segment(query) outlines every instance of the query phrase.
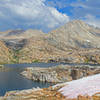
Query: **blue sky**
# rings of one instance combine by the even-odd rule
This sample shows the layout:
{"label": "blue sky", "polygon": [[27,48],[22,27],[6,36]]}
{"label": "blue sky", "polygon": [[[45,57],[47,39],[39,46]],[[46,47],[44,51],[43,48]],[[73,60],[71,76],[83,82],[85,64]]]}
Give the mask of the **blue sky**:
{"label": "blue sky", "polygon": [[75,19],[83,20],[87,23],[93,25],[97,27],[100,27],[100,0],[0,0],[0,31],[3,31],[11,29],[28,29],[32,28],[33,29],[37,29],[41,30],[45,32],[51,31],[51,30],[63,25],[72,20],[77,20]]}

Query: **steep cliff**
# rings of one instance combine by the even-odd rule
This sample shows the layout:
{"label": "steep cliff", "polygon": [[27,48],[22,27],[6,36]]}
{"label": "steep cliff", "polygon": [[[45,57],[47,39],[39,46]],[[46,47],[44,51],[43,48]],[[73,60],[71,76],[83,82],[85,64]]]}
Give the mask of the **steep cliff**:
{"label": "steep cliff", "polygon": [[4,41],[0,41],[0,64],[1,64],[9,63],[11,61],[12,57],[11,52],[10,54],[10,49],[6,47],[4,43],[2,42]]}

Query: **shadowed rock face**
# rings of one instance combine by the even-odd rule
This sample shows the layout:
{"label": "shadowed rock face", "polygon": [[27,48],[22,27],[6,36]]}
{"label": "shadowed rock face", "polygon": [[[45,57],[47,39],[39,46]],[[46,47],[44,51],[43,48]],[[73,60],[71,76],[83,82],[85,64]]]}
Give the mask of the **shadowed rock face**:
{"label": "shadowed rock face", "polygon": [[27,39],[32,37],[32,36],[36,38],[42,35],[43,34],[42,31],[36,30],[32,30],[30,29],[25,31],[23,30],[11,30],[3,32],[0,32],[0,39],[4,41],[8,48],[10,48],[14,50],[17,49],[17,50],[22,48],[22,46],[23,48],[26,43]]}
{"label": "shadowed rock face", "polygon": [[39,35],[43,34],[43,32],[39,30],[34,30],[30,29],[28,30],[24,31],[26,30],[9,30],[4,32],[0,32],[0,39],[6,40],[7,38],[7,40],[10,39],[8,40],[13,39],[13,40],[16,39],[14,40],[19,39],[25,39],[29,38],[33,36],[41,36]]}
{"label": "shadowed rock face", "polygon": [[9,48],[13,50],[19,50],[23,48],[26,44],[27,43],[27,39],[12,39],[8,40],[4,40],[5,45]]}

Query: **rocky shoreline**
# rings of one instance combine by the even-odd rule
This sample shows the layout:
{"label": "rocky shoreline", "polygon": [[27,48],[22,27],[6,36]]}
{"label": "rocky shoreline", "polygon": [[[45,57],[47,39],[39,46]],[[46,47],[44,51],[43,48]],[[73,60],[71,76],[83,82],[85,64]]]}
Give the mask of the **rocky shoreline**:
{"label": "rocky shoreline", "polygon": [[39,88],[35,88],[26,90],[16,91],[11,91],[6,93],[4,97],[0,97],[0,100],[100,100],[100,93],[97,93],[92,96],[88,96],[88,94],[84,96],[79,95],[78,97],[74,99],[68,98],[66,98],[60,91],[59,93],[59,89],[60,89],[66,85],[66,83],[62,83],[58,84],[54,86],[52,86],[48,88],[41,88],[43,89]]}
{"label": "rocky shoreline", "polygon": [[42,88],[34,88],[26,90],[18,91],[11,91],[6,93],[4,97],[0,97],[0,100],[65,100],[65,97],[59,92],[58,91],[63,85],[62,83],[62,85],[54,87],[44,88],[40,89]]}
{"label": "rocky shoreline", "polygon": [[59,90],[64,87],[67,83],[65,83],[71,81],[75,80],[85,77],[93,75],[98,74],[100,73],[100,66],[81,65],[77,65],[73,66],[69,65],[65,64],[67,65],[60,65],[52,67],[47,68],[33,67],[26,68],[21,74],[27,78],[35,81],[50,82],[57,83],[57,85],[51,86],[47,88],[34,88],[25,90],[17,91],[19,90],[15,91],[10,91],[6,93],[3,97],[0,97],[0,100],[100,100],[100,93],[97,93],[92,96],[93,97],[88,96],[88,94],[84,96],[79,95],[76,99],[67,99]]}
{"label": "rocky shoreline", "polygon": [[58,65],[58,66],[46,68],[42,68],[36,67],[26,68],[25,71],[24,71],[20,74],[22,75],[29,79],[40,82],[44,82],[59,83],[66,82],[79,79],[83,77],[84,77],[97,74],[100,73],[100,66],[97,66],[93,67],[95,66],[85,65],[70,66],[68,65]]}
{"label": "rocky shoreline", "polygon": [[0,69],[1,69],[5,66],[2,65],[0,65]]}
{"label": "rocky shoreline", "polygon": [[5,65],[0,65],[0,72],[5,72],[9,70],[10,69],[4,66]]}

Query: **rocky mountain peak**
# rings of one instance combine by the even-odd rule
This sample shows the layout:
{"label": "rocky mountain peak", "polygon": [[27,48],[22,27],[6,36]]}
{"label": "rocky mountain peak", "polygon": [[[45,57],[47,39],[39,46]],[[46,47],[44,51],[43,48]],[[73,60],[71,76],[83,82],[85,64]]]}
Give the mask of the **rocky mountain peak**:
{"label": "rocky mountain peak", "polygon": [[74,48],[79,47],[85,48],[96,47],[94,48],[100,47],[99,43],[100,39],[100,31],[94,27],[92,27],[84,22],[80,20],[75,20],[73,21],[72,21],[57,29],[50,32],[49,34],[49,38],[52,38],[53,41],[56,41],[60,43],[64,43],[62,44],[68,47],[69,46],[76,47]]}
{"label": "rocky mountain peak", "polygon": [[73,20],[67,23],[68,25],[70,24],[74,25],[73,24],[81,25],[79,24],[83,25],[81,24],[85,25],[83,24],[87,25],[86,24],[84,21],[80,20]]}

